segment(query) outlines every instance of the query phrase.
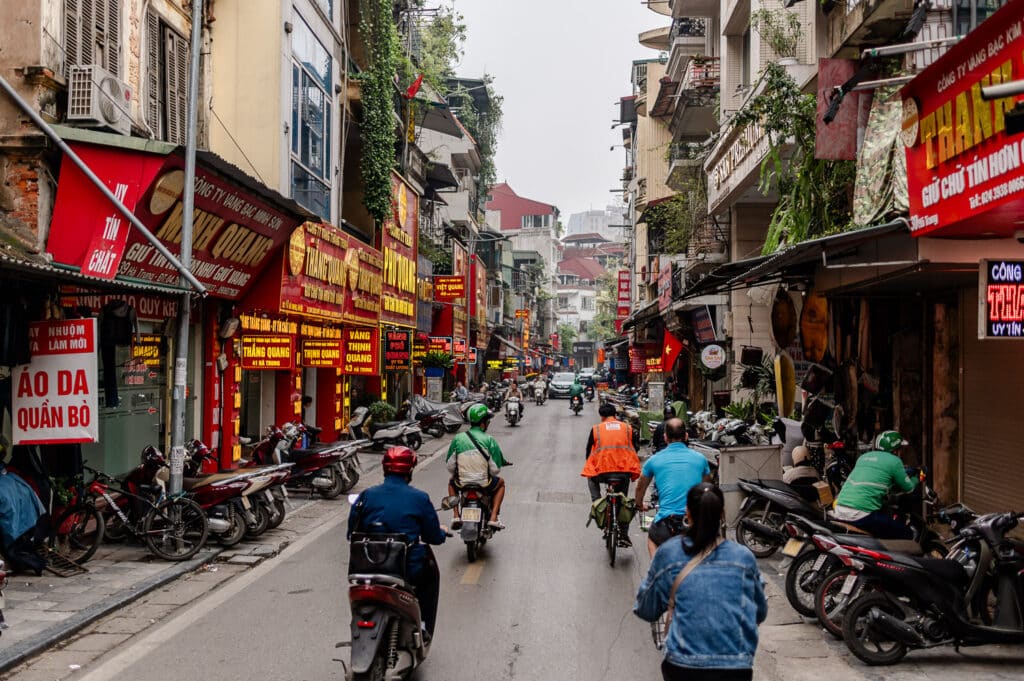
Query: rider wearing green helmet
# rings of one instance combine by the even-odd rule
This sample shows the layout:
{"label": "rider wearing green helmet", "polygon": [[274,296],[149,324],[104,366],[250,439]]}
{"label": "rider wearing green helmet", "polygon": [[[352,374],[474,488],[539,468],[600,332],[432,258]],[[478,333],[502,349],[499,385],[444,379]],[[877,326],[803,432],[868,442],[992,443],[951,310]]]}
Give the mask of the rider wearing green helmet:
{"label": "rider wearing green helmet", "polygon": [[[460,487],[471,484],[481,486],[485,494],[493,497],[491,516],[487,525],[499,530],[504,527],[498,518],[505,493],[505,481],[497,475],[502,467],[510,464],[504,457],[496,440],[485,432],[493,414],[484,404],[474,404],[466,413],[471,426],[469,430],[458,434],[453,438],[446,456],[446,465],[451,477],[448,488],[449,496],[455,495]],[[458,530],[462,524],[458,508],[455,506],[451,530]]]}
{"label": "rider wearing green helmet", "polygon": [[900,448],[908,443],[897,431],[889,430],[881,433],[874,439],[874,449],[861,455],[837,497],[833,514],[836,518],[862,529],[879,538],[909,539],[914,537],[911,528],[900,519],[894,519],[891,513],[882,511],[886,495],[891,491],[912,492],[918,483],[917,479],[910,476],[898,454]]}

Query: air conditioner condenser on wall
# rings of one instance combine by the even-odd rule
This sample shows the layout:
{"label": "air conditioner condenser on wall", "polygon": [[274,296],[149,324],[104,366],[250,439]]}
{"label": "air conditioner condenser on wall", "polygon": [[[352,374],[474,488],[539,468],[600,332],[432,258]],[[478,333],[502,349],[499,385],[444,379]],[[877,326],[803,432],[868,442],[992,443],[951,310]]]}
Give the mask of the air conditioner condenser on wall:
{"label": "air conditioner condenser on wall", "polygon": [[70,66],[68,84],[68,109],[67,120],[69,124],[85,127],[104,128],[123,135],[129,135],[131,131],[131,91],[128,85],[101,67],[94,65],[82,66]]}

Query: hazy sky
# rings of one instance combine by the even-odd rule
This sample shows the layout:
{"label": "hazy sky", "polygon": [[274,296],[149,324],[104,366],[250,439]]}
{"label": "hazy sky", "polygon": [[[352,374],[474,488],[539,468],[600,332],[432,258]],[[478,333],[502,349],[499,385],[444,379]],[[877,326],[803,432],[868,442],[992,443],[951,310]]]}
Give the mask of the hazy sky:
{"label": "hazy sky", "polygon": [[639,0],[454,0],[457,11],[464,15],[468,30],[465,54],[457,70],[461,77],[479,77],[485,72],[495,77],[494,87],[504,98],[504,122],[497,155],[497,181],[507,181],[519,195],[559,206],[565,224],[570,214],[615,203],[616,195],[607,190],[621,185],[620,179],[625,160],[622,148],[608,149],[621,143],[621,129],[611,130],[613,120],[618,118],[618,98],[631,94],[630,76],[631,60],[657,57],[657,53],[638,44],[638,33],[669,23],[670,19],[652,12]]}

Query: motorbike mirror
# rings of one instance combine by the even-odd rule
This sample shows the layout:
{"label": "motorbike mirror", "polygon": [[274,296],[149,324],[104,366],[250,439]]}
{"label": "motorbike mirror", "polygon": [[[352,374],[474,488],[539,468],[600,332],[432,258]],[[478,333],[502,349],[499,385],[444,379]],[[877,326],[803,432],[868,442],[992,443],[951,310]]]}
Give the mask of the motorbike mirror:
{"label": "motorbike mirror", "polygon": [[456,506],[458,502],[459,497],[456,495],[444,497],[441,501],[441,510],[450,510]]}
{"label": "motorbike mirror", "polygon": [[356,502],[359,496],[359,494],[352,493],[354,494],[348,494],[347,499],[350,505],[354,505]]}

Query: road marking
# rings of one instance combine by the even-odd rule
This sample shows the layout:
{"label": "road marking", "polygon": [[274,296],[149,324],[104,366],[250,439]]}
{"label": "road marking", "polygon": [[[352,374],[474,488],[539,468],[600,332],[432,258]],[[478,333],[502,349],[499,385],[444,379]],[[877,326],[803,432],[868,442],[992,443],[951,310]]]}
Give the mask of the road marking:
{"label": "road marking", "polygon": [[231,580],[223,586],[204,596],[197,602],[183,609],[174,617],[137,641],[131,640],[125,643],[131,647],[108,659],[82,677],[78,681],[111,681],[122,678],[123,671],[162,646],[186,629],[193,626],[195,622],[247,588],[270,571],[281,565],[291,554],[298,553],[327,533],[336,531],[337,526],[344,520],[349,510],[347,504],[325,518],[323,523],[274,557],[265,561],[248,572]]}
{"label": "road marking", "polygon": [[484,567],[483,563],[478,561],[470,564],[462,578],[460,583],[464,585],[477,585],[478,583]]}

